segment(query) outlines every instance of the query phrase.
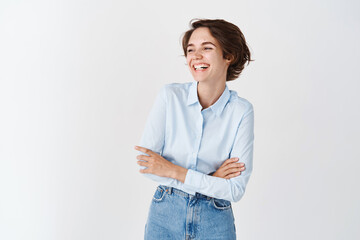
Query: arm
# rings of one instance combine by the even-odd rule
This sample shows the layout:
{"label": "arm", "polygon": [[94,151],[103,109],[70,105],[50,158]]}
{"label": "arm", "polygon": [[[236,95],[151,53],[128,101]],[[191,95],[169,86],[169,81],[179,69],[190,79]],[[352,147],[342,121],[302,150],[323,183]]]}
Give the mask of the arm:
{"label": "arm", "polygon": [[[181,182],[186,185],[194,191],[213,197],[227,200],[235,202],[239,201],[243,195],[252,170],[253,145],[254,137],[253,131],[254,125],[254,117],[253,108],[251,104],[246,112],[243,116],[238,128],[232,149],[230,153],[231,158],[238,158],[247,166],[241,175],[224,178],[207,175],[190,169],[186,169],[171,163],[165,159],[160,154],[164,144],[165,133],[166,113],[164,112],[166,100],[167,99],[163,88],[156,100],[147,122],[141,142],[142,147],[136,148],[141,154],[137,157],[139,165],[144,167],[139,171],[153,180],[165,185],[173,183],[177,181]],[[145,152],[148,154],[141,153]]]}
{"label": "arm", "polygon": [[[153,106],[150,112],[146,122],[143,134],[140,141],[140,146],[151,150],[156,153],[160,155],[162,154],[162,150],[164,146],[165,137],[166,115],[166,86],[164,85],[159,92],[156,98]],[[145,176],[161,184],[166,185],[172,182],[177,181],[175,179],[166,177],[162,177],[149,173],[145,173]],[[149,156],[149,155],[140,151],[139,150],[139,154],[142,155]],[[140,165],[140,172],[147,168]]]}
{"label": "arm", "polygon": [[[254,132],[253,133],[254,125],[254,113],[252,105],[250,105],[249,109],[244,115],[238,128],[233,147],[230,154],[230,158],[237,157],[245,164],[246,168],[239,176],[228,179],[220,178],[204,174],[200,172],[188,169],[184,183],[186,185],[195,191],[212,197],[228,200],[234,202],[236,202],[240,200],[245,192],[245,189],[252,171]],[[184,173],[178,172],[175,176],[176,179],[182,179]]]}

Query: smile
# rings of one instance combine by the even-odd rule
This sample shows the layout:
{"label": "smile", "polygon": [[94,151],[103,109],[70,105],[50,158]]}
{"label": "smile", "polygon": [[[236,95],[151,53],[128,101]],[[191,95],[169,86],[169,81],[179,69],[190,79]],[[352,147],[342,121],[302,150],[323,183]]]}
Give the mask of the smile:
{"label": "smile", "polygon": [[193,67],[195,71],[202,71],[206,70],[209,66],[210,65],[202,63],[200,64],[194,64]]}

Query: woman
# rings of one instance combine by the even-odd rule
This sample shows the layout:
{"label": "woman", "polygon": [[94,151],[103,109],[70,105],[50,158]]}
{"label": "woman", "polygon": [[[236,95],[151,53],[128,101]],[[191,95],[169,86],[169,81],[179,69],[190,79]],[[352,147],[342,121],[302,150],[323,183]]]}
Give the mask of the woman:
{"label": "woman", "polygon": [[141,173],[159,183],[152,200],[145,229],[145,239],[172,239],[222,239],[227,240],[236,239],[234,219],[231,203],[239,201],[243,195],[252,170],[254,114],[252,104],[244,98],[239,97],[235,91],[227,89],[226,81],[237,79],[244,67],[245,63],[252,61],[244,36],[238,27],[224,20],[201,19],[191,23],[191,29],[184,34],[182,44],[189,68],[195,82],[166,84],[162,88],[148,117],[140,145],[134,148],[141,152],[137,157]]}

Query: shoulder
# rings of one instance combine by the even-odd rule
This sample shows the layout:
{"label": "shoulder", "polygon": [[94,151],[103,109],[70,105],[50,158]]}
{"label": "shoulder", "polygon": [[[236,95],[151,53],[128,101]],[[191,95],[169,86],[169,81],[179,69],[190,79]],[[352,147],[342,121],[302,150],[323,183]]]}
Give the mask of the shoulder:
{"label": "shoulder", "polygon": [[248,100],[242,97],[238,96],[238,93],[234,90],[229,90],[230,92],[230,96],[229,103],[230,107],[231,107],[241,112],[242,114],[246,114],[254,111],[253,104]]}
{"label": "shoulder", "polygon": [[186,82],[184,83],[172,83],[164,84],[161,89],[162,94],[168,98],[175,95],[180,97],[183,96],[187,96],[187,94],[192,83],[190,82]]}
{"label": "shoulder", "polygon": [[186,83],[171,83],[165,84],[164,83],[163,88],[167,90],[166,91],[170,92],[173,91],[171,92],[182,91],[187,91],[191,85],[193,83],[189,82],[184,82]]}

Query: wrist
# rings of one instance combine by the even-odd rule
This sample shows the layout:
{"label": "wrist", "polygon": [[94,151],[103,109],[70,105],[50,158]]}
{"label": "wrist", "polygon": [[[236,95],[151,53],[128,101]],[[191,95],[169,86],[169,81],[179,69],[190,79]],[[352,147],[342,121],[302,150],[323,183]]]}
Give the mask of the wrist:
{"label": "wrist", "polygon": [[172,176],[170,177],[178,180],[183,183],[185,182],[185,180],[188,169],[182,167],[177,165],[174,165],[174,171],[172,171]]}

